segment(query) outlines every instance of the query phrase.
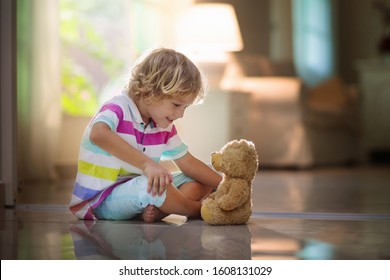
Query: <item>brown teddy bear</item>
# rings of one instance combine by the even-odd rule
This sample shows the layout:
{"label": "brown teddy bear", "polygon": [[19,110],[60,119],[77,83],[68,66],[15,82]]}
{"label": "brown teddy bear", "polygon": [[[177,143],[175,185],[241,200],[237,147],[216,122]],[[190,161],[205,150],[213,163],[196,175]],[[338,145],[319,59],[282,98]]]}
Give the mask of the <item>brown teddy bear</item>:
{"label": "brown teddy bear", "polygon": [[258,156],[254,144],[249,141],[241,139],[242,140],[234,140],[228,143],[222,148],[220,152],[213,153],[211,157],[211,161],[214,168],[218,171],[224,174],[223,179],[215,192],[202,202],[201,213],[202,219],[209,224],[214,225],[222,225],[245,224],[249,219],[252,213],[251,209],[252,205],[251,195],[252,189],[252,183],[258,168]]}

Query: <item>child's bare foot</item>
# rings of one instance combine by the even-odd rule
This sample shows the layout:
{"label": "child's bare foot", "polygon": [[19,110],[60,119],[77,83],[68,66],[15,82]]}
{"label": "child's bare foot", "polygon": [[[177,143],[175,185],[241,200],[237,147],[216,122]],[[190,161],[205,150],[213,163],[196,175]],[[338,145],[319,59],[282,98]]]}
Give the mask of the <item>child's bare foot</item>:
{"label": "child's bare foot", "polygon": [[147,223],[152,223],[157,220],[160,220],[161,218],[161,212],[158,208],[153,205],[148,205],[144,210],[144,211],[142,214],[142,219]]}

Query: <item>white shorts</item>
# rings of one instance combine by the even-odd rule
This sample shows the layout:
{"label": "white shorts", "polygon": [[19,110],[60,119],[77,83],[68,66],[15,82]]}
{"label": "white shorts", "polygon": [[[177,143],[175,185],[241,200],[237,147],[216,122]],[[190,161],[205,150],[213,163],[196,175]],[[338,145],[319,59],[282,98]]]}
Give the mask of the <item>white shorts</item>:
{"label": "white shorts", "polygon": [[[115,187],[112,191],[94,210],[95,215],[100,219],[121,220],[126,220],[134,218],[138,214],[143,212],[146,207],[150,204],[159,207],[164,203],[166,196],[166,191],[160,196],[153,196],[149,193],[147,191],[148,180],[146,176],[139,176]],[[172,173],[173,177],[173,184],[177,189],[183,184],[194,180],[180,172]]]}

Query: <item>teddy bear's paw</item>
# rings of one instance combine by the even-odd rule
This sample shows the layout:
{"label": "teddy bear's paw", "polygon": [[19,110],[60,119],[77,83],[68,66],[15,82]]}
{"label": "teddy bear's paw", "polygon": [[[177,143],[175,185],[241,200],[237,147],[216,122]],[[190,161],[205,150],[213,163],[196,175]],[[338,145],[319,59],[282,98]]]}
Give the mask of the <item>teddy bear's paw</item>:
{"label": "teddy bear's paw", "polygon": [[202,204],[201,211],[201,216],[204,221],[209,224],[214,225],[218,225],[220,221],[224,221],[225,219],[224,214],[216,204],[214,200],[209,200]]}
{"label": "teddy bear's paw", "polygon": [[213,212],[211,208],[209,207],[209,203],[207,203],[207,198],[203,203],[201,207],[201,216],[204,221],[208,223],[213,220]]}

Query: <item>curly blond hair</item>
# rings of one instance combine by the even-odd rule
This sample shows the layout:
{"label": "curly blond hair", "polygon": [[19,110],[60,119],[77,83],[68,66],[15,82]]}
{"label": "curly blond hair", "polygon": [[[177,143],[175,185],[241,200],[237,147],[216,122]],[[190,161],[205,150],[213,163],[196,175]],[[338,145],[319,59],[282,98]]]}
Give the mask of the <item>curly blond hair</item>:
{"label": "curly blond hair", "polygon": [[129,96],[136,100],[143,99],[149,99],[160,100],[166,97],[174,98],[181,97],[191,94],[196,96],[194,103],[196,104],[203,101],[205,94],[205,83],[199,69],[184,55],[172,49],[162,48],[157,48],[145,54],[138,60],[132,70],[131,77],[126,88]]}

